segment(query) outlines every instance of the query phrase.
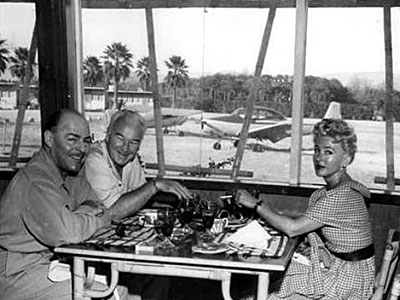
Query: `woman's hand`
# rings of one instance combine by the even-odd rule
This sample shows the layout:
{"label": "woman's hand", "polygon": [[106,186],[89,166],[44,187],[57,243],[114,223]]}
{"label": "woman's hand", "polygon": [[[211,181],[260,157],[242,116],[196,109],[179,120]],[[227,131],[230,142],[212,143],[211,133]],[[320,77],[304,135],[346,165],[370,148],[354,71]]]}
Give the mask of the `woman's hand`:
{"label": "woman's hand", "polygon": [[241,189],[237,190],[235,200],[235,201],[238,206],[243,206],[252,209],[256,204],[258,200],[259,199],[254,198],[248,191]]}

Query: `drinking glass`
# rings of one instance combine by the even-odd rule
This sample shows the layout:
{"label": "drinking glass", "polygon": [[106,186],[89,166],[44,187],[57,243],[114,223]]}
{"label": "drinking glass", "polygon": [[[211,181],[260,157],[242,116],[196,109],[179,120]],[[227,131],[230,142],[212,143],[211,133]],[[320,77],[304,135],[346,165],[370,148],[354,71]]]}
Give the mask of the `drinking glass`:
{"label": "drinking glass", "polygon": [[157,232],[162,234],[163,238],[163,240],[161,243],[161,247],[164,248],[168,248],[173,247],[175,246],[170,239],[170,237],[172,234],[175,223],[176,217],[176,210],[172,209],[167,208],[167,209],[160,210],[158,214],[158,219],[156,223],[156,228]]}
{"label": "drinking glass", "polygon": [[205,240],[209,240],[214,238],[214,236],[211,232],[210,229],[212,228],[214,221],[215,217],[215,213],[213,210],[209,209],[205,209],[203,210],[202,211],[202,219],[205,230],[204,234],[202,235],[202,239]]}
{"label": "drinking glass", "polygon": [[192,221],[193,217],[195,208],[195,206],[194,202],[189,199],[183,201],[180,206],[179,209],[179,220],[183,228],[189,231],[191,231],[190,227],[187,225]]}

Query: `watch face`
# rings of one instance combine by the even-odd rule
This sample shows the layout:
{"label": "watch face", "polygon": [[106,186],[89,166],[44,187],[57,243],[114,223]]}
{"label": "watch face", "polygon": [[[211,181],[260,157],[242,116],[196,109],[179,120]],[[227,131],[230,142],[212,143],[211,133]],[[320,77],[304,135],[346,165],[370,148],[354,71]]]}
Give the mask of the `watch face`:
{"label": "watch face", "polygon": [[255,204],[254,209],[254,211],[257,211],[257,208],[262,205],[263,201],[262,203],[262,200],[260,200]]}

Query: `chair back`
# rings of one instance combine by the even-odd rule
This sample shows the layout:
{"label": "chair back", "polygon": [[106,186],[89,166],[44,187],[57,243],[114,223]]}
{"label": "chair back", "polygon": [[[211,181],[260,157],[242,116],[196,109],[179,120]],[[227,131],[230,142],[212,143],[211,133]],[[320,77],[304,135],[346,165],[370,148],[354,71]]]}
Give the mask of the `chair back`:
{"label": "chair back", "polygon": [[400,293],[400,270],[396,267],[398,266],[400,242],[400,232],[394,229],[390,229],[388,235],[386,242],[385,249],[380,269],[377,274],[376,278],[375,287],[374,293],[371,300],[382,300],[384,299],[397,300]]}

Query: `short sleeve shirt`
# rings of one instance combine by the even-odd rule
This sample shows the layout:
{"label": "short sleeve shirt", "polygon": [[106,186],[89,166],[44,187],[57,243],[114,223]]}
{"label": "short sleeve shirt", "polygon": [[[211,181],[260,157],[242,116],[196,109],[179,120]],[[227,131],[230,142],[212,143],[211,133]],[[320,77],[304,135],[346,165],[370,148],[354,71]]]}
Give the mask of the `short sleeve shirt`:
{"label": "short sleeve shirt", "polygon": [[328,249],[335,252],[351,252],[365,247],[371,244],[373,240],[372,234],[371,223],[365,201],[365,198],[369,198],[369,192],[366,187],[359,183],[354,181],[349,181],[329,191],[324,187],[314,192],[310,198],[308,208],[304,214],[308,218],[324,225],[321,230],[322,236]]}

